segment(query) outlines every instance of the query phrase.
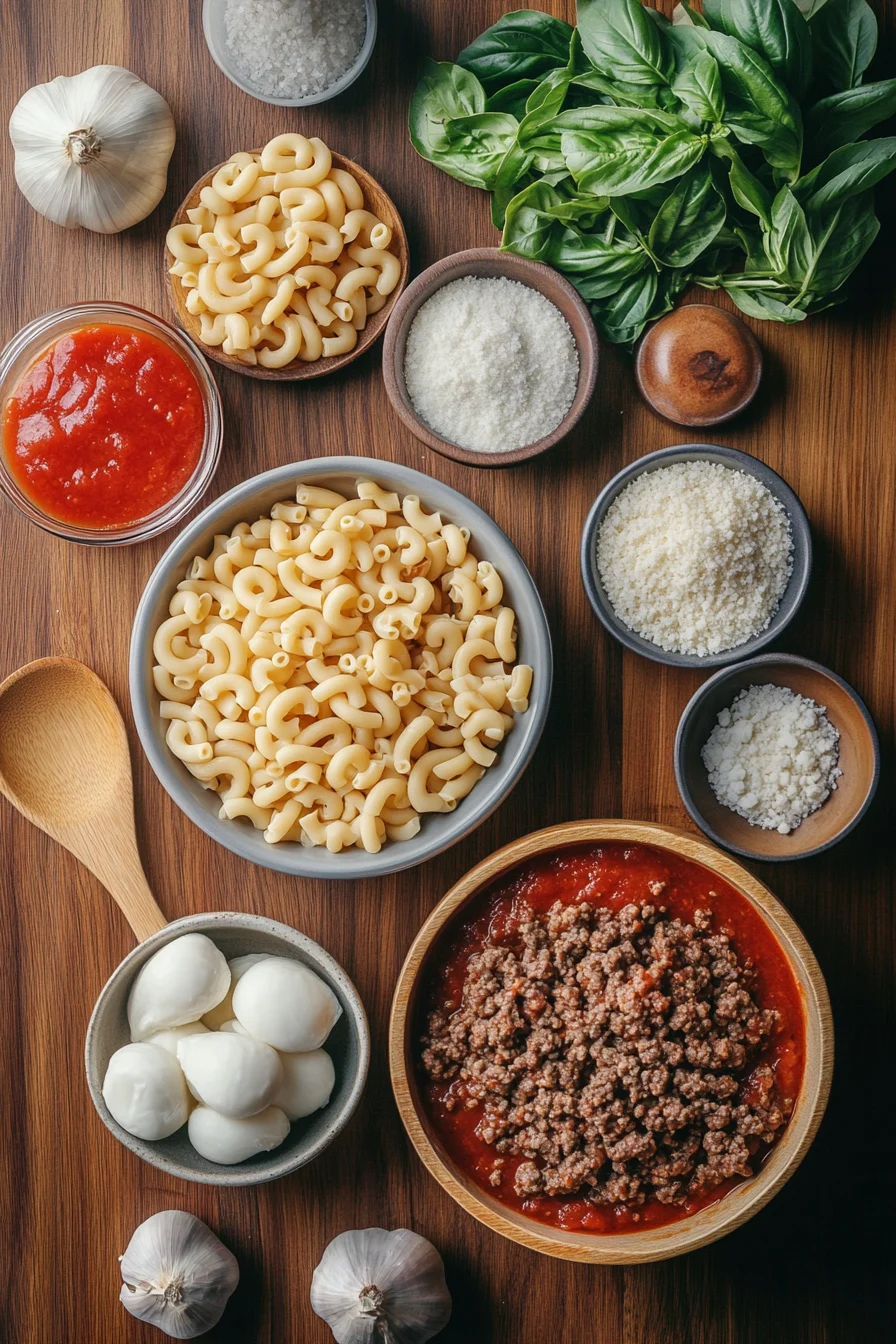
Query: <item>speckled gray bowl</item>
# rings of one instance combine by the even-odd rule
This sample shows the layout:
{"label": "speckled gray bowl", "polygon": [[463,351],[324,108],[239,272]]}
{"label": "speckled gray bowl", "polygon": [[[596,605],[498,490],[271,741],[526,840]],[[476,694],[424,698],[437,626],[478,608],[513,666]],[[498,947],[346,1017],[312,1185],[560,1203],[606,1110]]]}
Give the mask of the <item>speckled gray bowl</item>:
{"label": "speckled gray bowl", "polygon": [[[588,598],[595,612],[608,631],[627,648],[651,660],[672,666],[714,668],[728,665],[752,656],[777,638],[791,622],[806,594],[811,573],[812,547],[809,520],[797,495],[777,473],[754,457],[738,450],[711,444],[682,444],[648,454],[623,469],[600,492],[587,517],[582,536],[580,560],[582,577]],[[703,656],[667,652],[626,626],[618,617],[604,588],[598,569],[596,555],[598,534],[612,502],[635,478],[647,472],[678,463],[708,460],[755,476],[783,504],[790,522],[793,545],[793,570],[779,606],[767,628],[754,638],[720,653]]]}
{"label": "speckled gray bowl", "polygon": [[[433,478],[395,463],[367,458],[346,456],[314,459],[282,466],[255,477],[232,489],[199,515],[165,552],[147,583],[135,617],[130,653],[130,689],[132,709],[142,745],[160,782],[178,806],[213,839],[247,860],[290,875],[324,879],[353,879],[379,876],[413,867],[443,852],[481,824],[509,794],[533,756],[547,718],[552,682],[552,654],[549,626],[537,589],[519,553],[496,523],[469,499]],[[254,522],[277,501],[292,496],[299,481],[346,492],[353,491],[356,480],[367,477],[400,494],[417,493],[426,509],[440,511],[449,521],[470,527],[475,554],[494,563],[503,579],[507,602],[515,608],[518,619],[518,659],[535,669],[528,707],[502,745],[498,759],[452,813],[425,815],[419,834],[409,841],[387,843],[376,855],[354,848],[334,855],[322,847],[306,848],[293,841],[270,845],[248,820],[219,818],[220,799],[214,791],[205,789],[168,750],[151,673],[153,634],[168,614],[168,602],[192,557],[209,553],[215,533],[228,532],[240,521]]]}
{"label": "speckled gray bowl", "polygon": [[[205,1184],[229,1186],[255,1185],[282,1177],[314,1160],[341,1132],[356,1108],[365,1085],[370,1059],[369,1029],[364,1008],[356,989],[341,966],[315,942],[288,926],[265,917],[233,912],[196,914],[176,920],[140,944],[118,966],[100,993],[88,1026],[85,1048],[85,1062],[89,1089],[99,1115],[116,1138],[145,1161],[175,1177]],[[164,1141],[150,1142],[135,1137],[122,1128],[111,1115],[102,1097],[102,1084],[111,1055],[130,1040],[127,1018],[127,1001],[136,973],[160,947],[187,933],[202,933],[211,938],[227,958],[253,953],[264,953],[298,960],[319,975],[333,991],[344,1010],[324,1046],[335,1064],[336,1084],[328,1106],[293,1124],[285,1142],[278,1148],[232,1166],[218,1165],[202,1157],[188,1141],[186,1125]]]}

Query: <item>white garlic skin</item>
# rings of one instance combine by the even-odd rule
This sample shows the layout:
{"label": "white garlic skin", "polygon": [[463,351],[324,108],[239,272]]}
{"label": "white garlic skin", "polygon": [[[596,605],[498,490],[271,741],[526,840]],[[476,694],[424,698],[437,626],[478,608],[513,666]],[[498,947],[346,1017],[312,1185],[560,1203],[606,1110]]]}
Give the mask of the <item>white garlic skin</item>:
{"label": "white garlic skin", "polygon": [[164,1029],[147,1038],[145,1043],[158,1045],[167,1050],[177,1059],[177,1043],[186,1036],[197,1034],[204,1034],[208,1032],[208,1028],[201,1022],[193,1022],[175,1027]]}
{"label": "white garlic skin", "polygon": [[311,1051],[322,1046],[342,1012],[338,999],[326,983],[312,971],[301,963],[284,958],[270,957],[262,964],[249,968],[240,980],[233,993],[234,1015],[251,1034],[278,1050],[291,1053]]}
{"label": "white garlic skin", "polygon": [[191,1113],[188,1124],[188,1135],[191,1143],[198,1153],[209,1161],[224,1165],[236,1164],[256,1155],[277,1148],[289,1134],[290,1122],[280,1109],[272,1106],[248,1118],[235,1118],[222,1115],[205,1106],[198,1106]]}
{"label": "white garlic skin", "polygon": [[151,1142],[170,1136],[187,1121],[190,1103],[184,1076],[177,1061],[171,1053],[160,1045],[143,1042],[125,1045],[112,1055],[104,1079],[102,1093],[106,1105],[115,1120],[132,1135]]}
{"label": "white garlic skin", "polygon": [[128,1017],[132,1040],[143,1040],[161,1030],[197,1021],[224,998],[230,986],[230,971],[223,955],[211,940],[203,934],[194,933],[180,936],[162,947],[143,965],[135,978],[128,1000]]}
{"label": "white garlic skin", "polygon": [[342,1233],[329,1243],[313,1275],[310,1294],[312,1309],[328,1323],[338,1344],[380,1344],[384,1339],[392,1344],[424,1344],[445,1327],[451,1315],[451,1298],[446,1284],[442,1257],[429,1241],[406,1228],[393,1231],[372,1228]]}
{"label": "white garlic skin", "polygon": [[223,1115],[233,1118],[247,1118],[265,1109],[272,1101],[282,1083],[283,1071],[278,1054],[264,1043],[240,1033],[207,1032],[201,1035],[188,1036],[177,1043],[177,1058],[191,1092],[200,1102]]}
{"label": "white garlic skin", "polygon": [[239,1266],[234,1256],[202,1221],[187,1212],[169,1210],[155,1214],[137,1228],[119,1261],[123,1283],[119,1299],[130,1314],[160,1329],[171,1338],[192,1339],[207,1332],[220,1320],[228,1300],[239,1282]]}
{"label": "white garlic skin", "polygon": [[280,1057],[283,1070],[283,1080],[271,1103],[282,1109],[291,1122],[307,1116],[328,1105],[335,1081],[335,1069],[330,1057],[322,1048],[313,1051],[301,1053],[282,1053]]}
{"label": "white garlic skin", "polygon": [[203,1022],[211,1030],[220,1030],[225,1023],[233,1019],[232,998],[233,990],[241,977],[251,966],[266,959],[268,954],[247,954],[227,960],[231,975],[231,984],[228,992],[219,1004],[203,1016]]}

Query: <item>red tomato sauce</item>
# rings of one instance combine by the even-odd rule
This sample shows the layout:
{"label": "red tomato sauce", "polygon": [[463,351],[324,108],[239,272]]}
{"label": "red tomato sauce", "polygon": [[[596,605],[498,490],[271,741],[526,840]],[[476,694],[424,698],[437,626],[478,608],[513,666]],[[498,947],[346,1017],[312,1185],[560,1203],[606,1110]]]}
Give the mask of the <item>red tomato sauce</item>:
{"label": "red tomato sauce", "polygon": [[196,469],[203,445],[205,420],[199,382],[183,358],[158,337],[135,328],[94,324],[61,337],[30,366],[3,411],[3,446],[9,469],[23,493],[45,513],[61,521],[96,529],[126,525],[146,517],[177,495]]}
{"label": "red tomato sauce", "polygon": [[[801,990],[774,935],[748,901],[722,879],[695,863],[654,847],[613,842],[597,846],[574,846],[544,856],[516,870],[476,897],[433,949],[423,971],[428,973],[415,1021],[415,1039],[422,1037],[429,1012],[438,1007],[450,1013],[460,1006],[468,961],[488,940],[495,944],[511,938],[528,908],[544,913],[558,900],[566,904],[583,901],[612,910],[647,899],[690,923],[697,908],[712,910],[714,931],[728,934],[740,962],[751,960],[755,968],[754,997],[760,1007],[778,1010],[779,1022],[752,1066],[768,1065],[774,1070],[778,1095],[796,1101],[802,1082],[805,1057],[805,1022]],[[506,1157],[501,1185],[497,1190],[488,1184],[496,1153],[476,1132],[481,1110],[446,1109],[454,1082],[430,1081],[418,1063],[418,1082],[425,1109],[438,1135],[454,1162],[491,1197],[537,1221],[572,1231],[623,1233],[641,1231],[676,1222],[718,1201],[746,1178],[737,1176],[677,1206],[651,1200],[636,1206],[595,1204],[583,1196],[517,1196],[512,1182],[522,1158]],[[659,880],[668,884],[659,899],[650,898],[646,883]],[[756,1171],[771,1150],[768,1145],[753,1158]],[[752,1074],[742,1083],[740,1097],[748,1097]]]}

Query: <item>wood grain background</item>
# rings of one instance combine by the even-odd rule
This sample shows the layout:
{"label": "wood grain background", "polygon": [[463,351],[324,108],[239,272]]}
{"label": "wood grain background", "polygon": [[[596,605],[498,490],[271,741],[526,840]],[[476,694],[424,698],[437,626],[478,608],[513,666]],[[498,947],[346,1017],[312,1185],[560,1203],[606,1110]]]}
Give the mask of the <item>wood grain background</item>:
{"label": "wood grain background", "polygon": [[[688,825],[673,782],[671,747],[679,711],[702,678],[625,655],[594,619],[579,582],[577,554],[581,523],[598,488],[627,461],[689,436],[655,418],[636,398],[629,359],[605,347],[594,401],[576,433],[549,457],[504,473],[464,468],[426,451],[392,416],[381,384],[379,346],[346,371],[312,385],[265,386],[216,368],[226,413],[226,443],[213,494],[273,465],[330,452],[370,452],[435,474],[487,508],[520,548],[543,594],[552,624],[558,670],[551,719],[535,762],[509,802],[468,840],[426,867],[370,885],[299,882],[251,866],[212,844],[176,810],[154,778],[131,731],[139,836],[149,880],[169,916],[222,907],[269,913],[321,940],[354,977],[370,1013],[375,1053],[367,1094],[349,1129],[316,1165],[268,1188],[222,1191],[170,1181],[119,1146],[94,1114],[82,1073],[83,1032],[98,991],[131,942],[125,922],[95,880],[3,803],[0,823],[0,1337],[10,1344],[147,1344],[161,1337],[119,1307],[117,1258],[140,1220],[169,1206],[204,1217],[238,1255],[243,1277],[222,1324],[207,1339],[245,1344],[323,1344],[330,1336],[307,1302],[311,1272],[329,1238],[347,1227],[412,1226],[442,1250],[456,1309],[442,1340],[523,1344],[834,1344],[890,1338],[883,1231],[892,1221],[894,947],[892,813],[896,598],[894,583],[896,360],[891,208],[849,306],[796,328],[755,324],[767,356],[765,384],[748,417],[707,437],[753,452],[787,478],[809,511],[818,550],[810,596],[782,646],[830,665],[860,689],[881,729],[886,770],[875,811],[834,853],[802,864],[755,867],[803,926],[828,978],[839,1035],[831,1108],[813,1150],[787,1189],[743,1231],[683,1260],[631,1270],[566,1266],[513,1247],[468,1219],[431,1180],[411,1152],[392,1103],[385,1062],[385,1031],[392,986],[405,951],[427,911],[459,875],[494,848],[536,827],[579,817],[629,817]],[[65,232],[35,215],[14,187],[10,144],[2,138],[2,340],[39,312],[76,300],[117,297],[166,313],[158,256],[167,220],[191,183],[210,165],[285,128],[317,133],[379,177],[405,216],[415,272],[453,250],[496,243],[485,199],[415,158],[403,126],[421,56],[449,59],[507,7],[494,0],[381,0],[377,52],[363,79],[335,105],[305,112],[274,109],[244,96],[217,71],[202,42],[199,0],[0,1],[3,119],[29,85],[103,61],[125,64],[169,100],[179,132],[165,201],[149,220],[118,237]],[[78,548],[39,532],[4,505],[0,514],[0,677],[31,658],[54,653],[84,659],[105,678],[127,711],[126,658],[131,618],[144,581],[170,537],[118,551]],[[882,21],[880,70],[892,74],[895,3],[875,4]],[[571,19],[573,3],[544,4]]]}

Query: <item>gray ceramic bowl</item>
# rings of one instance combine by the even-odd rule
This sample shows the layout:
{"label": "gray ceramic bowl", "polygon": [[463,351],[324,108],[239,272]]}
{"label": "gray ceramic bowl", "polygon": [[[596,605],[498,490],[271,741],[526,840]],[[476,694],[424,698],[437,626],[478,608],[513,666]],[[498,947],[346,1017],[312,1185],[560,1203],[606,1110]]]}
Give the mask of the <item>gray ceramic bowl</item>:
{"label": "gray ceramic bowl", "polygon": [[[623,469],[600,492],[587,517],[582,538],[580,559],[583,582],[591,605],[606,629],[626,647],[654,661],[672,666],[714,668],[737,662],[757,652],[779,636],[794,617],[806,593],[811,573],[812,547],[809,520],[797,496],[780,476],[756,458],[735,449],[709,444],[683,444],[648,454]],[[603,586],[596,562],[596,550],[599,531],[610,506],[623,489],[641,474],[678,463],[696,461],[716,462],[755,476],[783,505],[790,521],[793,544],[793,571],[779,606],[768,627],[753,639],[726,651],[703,657],[665,651],[627,627],[617,616]]]}
{"label": "gray ceramic bowl", "polygon": [[[542,732],[549,707],[552,678],[552,653],[549,627],[536,586],[517,550],[494,521],[463,495],[431,477],[394,463],[359,457],[329,457],[295,463],[261,474],[232,489],[199,515],[166,551],[150,578],[137,609],[130,648],[130,696],[138,733],[153,770],[173,800],[208,836],[251,862],[295,876],[337,879],[376,877],[415,866],[446,850],[482,823],[508,795],[532,758]],[[168,602],[192,557],[210,551],[215,533],[228,532],[240,521],[254,521],[277,501],[293,496],[299,481],[348,492],[365,476],[401,493],[417,493],[424,506],[471,530],[475,553],[495,564],[504,582],[506,599],[518,614],[518,659],[535,669],[527,713],[519,716],[495,763],[453,812],[425,816],[419,834],[410,841],[386,843],[377,855],[354,849],[331,855],[324,847],[306,848],[290,841],[271,846],[247,820],[219,819],[220,800],[214,790],[206,790],[168,750],[151,674],[153,634],[168,613]]]}
{"label": "gray ceramic bowl", "polygon": [[[255,1185],[279,1178],[313,1161],[340,1133],[357,1107],[366,1082],[370,1053],[369,1029],[363,1005],[351,980],[337,962],[315,942],[290,927],[264,917],[232,912],[190,915],[172,923],[140,944],[122,961],[102,990],[88,1025],[85,1050],[86,1073],[90,1092],[100,1117],[115,1137],[142,1159],[173,1176],[198,1183],[229,1186]],[[232,1166],[218,1165],[200,1156],[188,1141],[186,1126],[165,1140],[153,1143],[135,1137],[122,1128],[108,1111],[102,1096],[102,1084],[111,1054],[130,1040],[127,1018],[127,1001],[136,973],[160,947],[187,933],[202,933],[211,938],[227,958],[257,952],[295,959],[310,968],[329,985],[344,1010],[324,1046],[333,1059],[337,1082],[328,1106],[293,1124],[285,1142],[277,1149]]]}

